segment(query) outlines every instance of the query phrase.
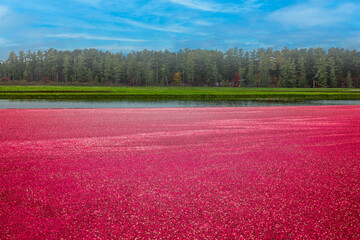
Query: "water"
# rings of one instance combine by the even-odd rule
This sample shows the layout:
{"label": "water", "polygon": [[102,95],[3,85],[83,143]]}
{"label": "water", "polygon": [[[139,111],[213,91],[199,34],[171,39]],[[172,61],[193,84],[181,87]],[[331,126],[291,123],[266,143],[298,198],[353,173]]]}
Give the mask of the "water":
{"label": "water", "polygon": [[24,100],[26,101],[14,100],[0,100],[0,109],[20,109],[49,108],[155,108],[178,107],[243,107],[266,106],[300,106],[323,105],[360,105],[360,100],[320,100],[296,102],[267,102],[245,101],[50,101],[42,100],[32,101]]}

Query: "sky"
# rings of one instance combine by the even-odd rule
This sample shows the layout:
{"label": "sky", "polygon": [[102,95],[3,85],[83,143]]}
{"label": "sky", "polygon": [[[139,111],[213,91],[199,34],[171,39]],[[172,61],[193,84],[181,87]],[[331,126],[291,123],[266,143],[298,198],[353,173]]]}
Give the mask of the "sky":
{"label": "sky", "polygon": [[53,48],[60,50],[67,50],[93,48],[114,52],[128,52],[132,50],[164,50],[177,51],[184,48],[197,49],[195,48],[224,50],[234,47],[242,48],[246,50],[271,47],[275,49],[287,48],[335,47],[353,49],[360,49],[360,0],[337,1],[329,0],[247,0],[243,1],[203,0],[74,0],[0,0],[0,59],[6,60],[10,51],[29,50],[35,51]]}

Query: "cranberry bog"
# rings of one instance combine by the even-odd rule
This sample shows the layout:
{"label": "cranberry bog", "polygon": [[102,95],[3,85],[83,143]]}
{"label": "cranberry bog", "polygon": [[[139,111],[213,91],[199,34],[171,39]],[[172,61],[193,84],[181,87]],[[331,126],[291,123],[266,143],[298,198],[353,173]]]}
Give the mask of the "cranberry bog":
{"label": "cranberry bog", "polygon": [[0,111],[0,239],[206,239],[360,239],[360,106],[297,106],[289,107],[208,108],[89,109],[9,109]]}

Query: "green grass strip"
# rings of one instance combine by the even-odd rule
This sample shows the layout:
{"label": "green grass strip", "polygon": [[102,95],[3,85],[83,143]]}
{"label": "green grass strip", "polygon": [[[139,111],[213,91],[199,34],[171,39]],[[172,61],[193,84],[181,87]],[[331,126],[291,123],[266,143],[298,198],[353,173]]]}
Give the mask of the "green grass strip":
{"label": "green grass strip", "polygon": [[220,88],[198,87],[94,87],[72,86],[0,86],[0,99],[20,99],[24,100],[28,99],[57,100],[82,100],[91,101],[114,100],[208,100],[230,100],[273,101],[293,101],[316,100],[360,100],[360,89],[326,88],[322,89],[304,88]]}

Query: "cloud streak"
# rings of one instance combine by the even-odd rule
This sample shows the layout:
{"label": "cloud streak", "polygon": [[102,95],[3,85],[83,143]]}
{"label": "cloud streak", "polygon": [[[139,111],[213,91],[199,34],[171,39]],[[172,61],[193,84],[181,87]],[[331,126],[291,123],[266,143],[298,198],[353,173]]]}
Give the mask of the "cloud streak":
{"label": "cloud streak", "polygon": [[135,27],[138,27],[151,30],[167,32],[178,33],[183,33],[188,31],[188,29],[184,27],[179,25],[165,26],[162,27],[151,24],[148,24],[132,20],[125,18],[117,17],[116,19],[123,23],[128,24]]}
{"label": "cloud streak", "polygon": [[8,7],[0,5],[0,18],[4,17],[7,13],[8,11]]}
{"label": "cloud streak", "polygon": [[86,4],[95,5],[95,6],[101,3],[103,1],[101,0],[75,0],[78,2]]}
{"label": "cloud streak", "polygon": [[232,4],[221,4],[212,2],[208,2],[199,0],[166,0],[169,2],[186,7],[191,9],[204,11],[211,12],[235,13],[241,13],[241,12],[245,13],[258,8],[261,5],[254,3],[257,1],[253,0],[245,1],[244,4],[240,5]]}
{"label": "cloud streak", "polygon": [[35,0],[31,1],[11,0],[0,0],[0,29],[2,30],[0,38],[0,59],[6,59],[11,49],[15,51],[29,49],[34,50],[54,48],[61,49],[90,48],[95,46],[112,51],[135,49],[162,49],[166,48],[171,51],[177,51],[181,48],[202,48],[223,50],[232,47],[237,47],[249,50],[260,47],[269,46],[280,48],[286,46],[291,48],[307,46],[314,47],[345,47],[352,46],[360,49],[359,39],[360,25],[360,4],[358,0],[344,0],[343,2],[334,0],[308,0],[302,1],[294,0],[290,1],[282,0],[271,1],[267,0],[133,0],[129,1],[121,0]]}
{"label": "cloud streak", "polygon": [[17,44],[12,42],[4,38],[0,38],[0,47],[11,47],[19,45]]}
{"label": "cloud streak", "polygon": [[220,5],[211,3],[203,2],[199,1],[185,0],[169,0],[169,2],[170,2],[187,7],[193,9],[205,11],[215,12],[220,10]]}
{"label": "cloud streak", "polygon": [[70,38],[70,39],[74,38],[78,38],[90,40],[100,40],[111,41],[130,42],[146,42],[147,40],[138,39],[122,38],[110,37],[102,36],[98,36],[86,34],[78,33],[64,33],[60,34],[51,34],[47,35],[47,37],[54,38]]}
{"label": "cloud streak", "polygon": [[269,19],[287,26],[292,26],[301,28],[321,26],[332,25],[339,23],[344,22],[353,14],[355,9],[359,7],[351,3],[343,3],[335,8],[330,8],[326,6],[322,5],[315,5],[307,3],[290,6],[280,9],[274,12],[269,15]]}

